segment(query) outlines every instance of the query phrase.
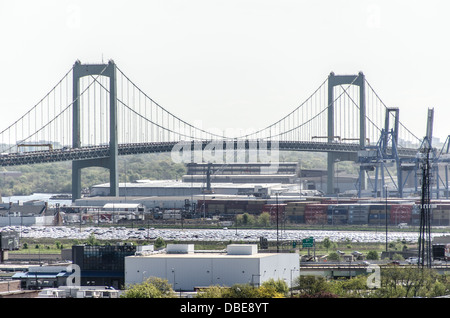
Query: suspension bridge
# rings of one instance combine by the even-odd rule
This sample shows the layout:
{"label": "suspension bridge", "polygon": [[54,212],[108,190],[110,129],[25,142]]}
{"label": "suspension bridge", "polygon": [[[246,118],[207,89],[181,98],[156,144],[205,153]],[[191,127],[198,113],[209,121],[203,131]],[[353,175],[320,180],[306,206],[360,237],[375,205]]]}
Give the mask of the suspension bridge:
{"label": "suspension bridge", "polygon": [[[145,153],[172,152],[180,143],[192,150],[236,150],[267,149],[281,151],[303,151],[328,153],[327,193],[333,193],[335,163],[339,161],[353,161],[360,164],[360,176],[356,188],[360,194],[362,189],[369,188],[367,175],[375,171],[375,192],[384,185],[384,172],[390,163],[395,162],[397,170],[396,188],[400,197],[406,177],[403,172],[416,173],[420,163],[417,159],[425,140],[416,136],[400,122],[399,109],[386,106],[362,73],[351,75],[337,75],[331,72],[311,95],[287,114],[280,114],[280,118],[269,126],[237,136],[227,136],[207,131],[189,123],[162,106],[144,92],[112,61],[102,64],[83,64],[78,60],[45,96],[27,112],[0,133],[0,166],[9,166],[61,161],[72,161],[72,200],[81,197],[81,169],[97,165],[110,170],[110,195],[118,196],[118,156]],[[434,158],[440,158],[443,152],[448,153],[448,146],[440,152],[434,151]],[[431,141],[431,132],[425,139]]]}

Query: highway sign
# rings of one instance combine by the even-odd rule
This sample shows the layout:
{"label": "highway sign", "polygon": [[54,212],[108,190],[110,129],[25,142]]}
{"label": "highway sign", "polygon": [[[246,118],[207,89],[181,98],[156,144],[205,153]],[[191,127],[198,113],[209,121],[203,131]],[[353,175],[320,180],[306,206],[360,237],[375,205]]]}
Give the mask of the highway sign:
{"label": "highway sign", "polygon": [[302,247],[305,248],[310,248],[314,246],[314,238],[312,237],[304,239],[302,241]]}

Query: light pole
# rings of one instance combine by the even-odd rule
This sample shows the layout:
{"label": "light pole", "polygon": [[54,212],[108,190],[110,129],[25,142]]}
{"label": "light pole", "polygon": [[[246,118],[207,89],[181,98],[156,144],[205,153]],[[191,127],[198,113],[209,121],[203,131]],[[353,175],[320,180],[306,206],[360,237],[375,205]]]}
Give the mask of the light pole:
{"label": "light pole", "polygon": [[303,189],[302,182],[302,164],[300,160],[300,165],[299,180],[299,192],[301,198],[302,196],[302,187]]}
{"label": "light pole", "polygon": [[332,213],[332,223],[334,226],[335,208],[339,208],[339,188],[338,171],[338,163],[341,161],[338,159],[335,160],[336,166],[335,172],[336,184],[336,206],[333,208]]}
{"label": "light pole", "polygon": [[385,191],[385,221],[386,239],[386,243],[385,250],[386,248],[386,253],[388,253],[388,218],[387,208],[388,202],[387,204],[388,198],[388,194],[387,185],[384,185]]}
{"label": "light pole", "polygon": [[296,269],[295,267],[292,269],[290,269],[290,294],[292,298],[293,290],[293,280],[292,275],[293,271],[299,271],[300,273],[300,269]]}
{"label": "light pole", "polygon": [[335,160],[336,166],[335,172],[336,182],[336,189],[337,199],[337,203],[339,200],[339,188],[338,171],[338,163],[341,161],[338,159]]}
{"label": "light pole", "polygon": [[235,228],[236,232],[235,235],[237,236],[238,235],[237,230],[237,225],[238,227],[237,221],[238,223],[236,210],[234,211],[235,219]]}
{"label": "light pole", "polygon": [[276,218],[277,234],[277,253],[279,253],[279,220],[278,222],[279,214],[278,197],[278,192],[276,192]]}

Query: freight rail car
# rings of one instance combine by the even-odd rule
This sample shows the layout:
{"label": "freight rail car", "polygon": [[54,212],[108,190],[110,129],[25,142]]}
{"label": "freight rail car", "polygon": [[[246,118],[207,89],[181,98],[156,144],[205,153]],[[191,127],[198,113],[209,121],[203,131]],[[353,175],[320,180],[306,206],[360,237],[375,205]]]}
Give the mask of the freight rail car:
{"label": "freight rail car", "polygon": [[446,243],[448,244],[434,244],[432,247],[433,258],[434,260],[449,261],[450,259],[450,243]]}

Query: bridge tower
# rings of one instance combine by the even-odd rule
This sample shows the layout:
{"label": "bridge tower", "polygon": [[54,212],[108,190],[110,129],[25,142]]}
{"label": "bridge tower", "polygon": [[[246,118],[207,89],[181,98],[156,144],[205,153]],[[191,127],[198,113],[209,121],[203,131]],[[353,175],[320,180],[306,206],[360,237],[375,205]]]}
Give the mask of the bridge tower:
{"label": "bridge tower", "polygon": [[118,187],[118,169],[117,165],[118,151],[117,122],[117,103],[116,64],[111,60],[106,64],[83,64],[79,61],[75,62],[73,69],[73,138],[72,144],[73,148],[77,148],[81,147],[81,126],[81,112],[79,99],[80,93],[80,78],[86,76],[99,75],[109,77],[109,112],[110,116],[109,121],[109,141],[110,151],[108,157],[97,159],[88,159],[74,160],[72,163],[72,201],[81,198],[81,169],[96,166],[106,168],[110,170],[110,196],[116,196],[119,194]]}
{"label": "bridge tower", "polygon": [[[328,78],[328,123],[327,132],[328,142],[333,142],[335,138],[335,129],[334,125],[335,111],[334,102],[335,98],[334,93],[334,87],[341,85],[354,85],[359,86],[359,127],[360,131],[359,136],[359,143],[362,149],[364,149],[366,142],[366,119],[365,82],[365,77],[363,73],[359,71],[358,75],[336,75],[332,71]],[[350,158],[348,154],[342,153],[328,153],[327,158],[327,194],[339,193],[339,189],[334,190],[335,180],[335,166],[336,162],[350,160],[356,161],[356,158],[352,157]],[[366,188],[366,180],[364,179],[360,186],[364,189]]]}

